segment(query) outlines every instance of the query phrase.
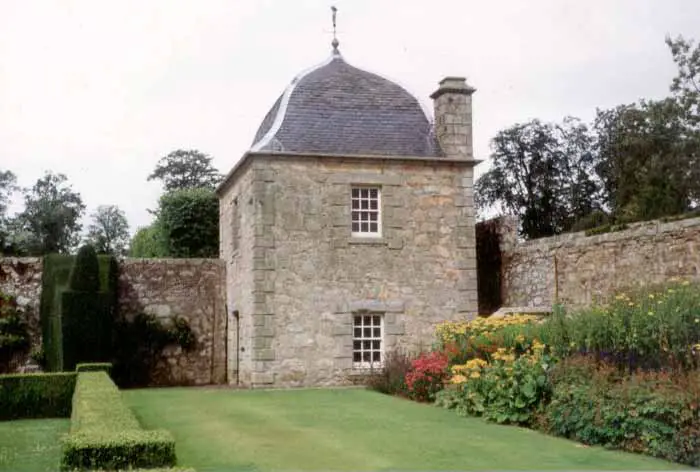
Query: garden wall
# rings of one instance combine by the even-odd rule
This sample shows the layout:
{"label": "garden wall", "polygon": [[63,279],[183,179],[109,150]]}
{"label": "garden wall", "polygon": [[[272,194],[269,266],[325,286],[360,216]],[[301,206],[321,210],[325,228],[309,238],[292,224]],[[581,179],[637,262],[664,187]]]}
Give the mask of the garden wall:
{"label": "garden wall", "polygon": [[[129,317],[143,312],[153,314],[164,323],[178,316],[187,320],[197,339],[196,349],[184,353],[181,348],[166,348],[164,360],[157,367],[153,383],[161,385],[184,384],[217,384],[226,382],[226,335],[225,268],[221,261],[213,259],[128,259],[120,261],[119,298],[119,311]],[[40,306],[43,263],[41,258],[0,258],[0,292],[15,296],[18,302],[25,310],[30,331],[32,347],[41,348]]]}
{"label": "garden wall", "polygon": [[517,221],[512,218],[499,218],[497,222],[502,257],[501,278],[502,305],[511,307],[551,305],[557,301],[572,306],[588,305],[617,291],[638,285],[662,283],[674,277],[678,277],[690,280],[700,280],[700,217],[670,222],[656,221],[631,224],[626,230],[588,236],[583,232],[573,233],[519,243],[517,235]]}
{"label": "garden wall", "polygon": [[26,316],[26,321],[30,332],[32,349],[41,347],[40,301],[41,297],[42,265],[42,258],[20,258],[10,257],[6,258],[0,257],[0,292],[15,297],[17,302]]}
{"label": "garden wall", "polygon": [[119,309],[122,314],[133,315],[143,312],[151,314],[165,322],[179,316],[187,320],[196,337],[197,343],[192,352],[185,352],[179,347],[166,348],[165,358],[157,367],[153,383],[162,385],[183,384],[220,384],[226,382],[226,328],[225,267],[222,261],[214,259],[127,259],[120,262],[119,295]]}

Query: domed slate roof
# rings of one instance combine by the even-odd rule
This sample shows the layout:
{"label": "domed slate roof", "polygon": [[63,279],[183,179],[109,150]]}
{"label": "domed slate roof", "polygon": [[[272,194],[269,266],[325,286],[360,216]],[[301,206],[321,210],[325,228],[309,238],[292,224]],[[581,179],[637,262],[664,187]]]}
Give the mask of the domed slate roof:
{"label": "domed slate roof", "polygon": [[251,151],[259,151],[351,155],[372,155],[438,157],[443,156],[429,120],[417,99],[400,86],[386,79],[349,65],[336,51],[327,61],[295,78],[269,111],[257,131]]}

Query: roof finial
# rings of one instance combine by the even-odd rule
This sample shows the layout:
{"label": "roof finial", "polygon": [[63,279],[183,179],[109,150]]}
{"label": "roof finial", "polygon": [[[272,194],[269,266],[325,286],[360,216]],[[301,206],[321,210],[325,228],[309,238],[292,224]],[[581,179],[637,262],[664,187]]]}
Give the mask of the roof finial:
{"label": "roof finial", "polygon": [[336,19],[337,9],[335,6],[331,6],[332,13],[333,33],[333,38],[332,42],[333,52],[334,55],[339,55],[339,49],[338,51],[339,42],[337,38],[336,31]]}

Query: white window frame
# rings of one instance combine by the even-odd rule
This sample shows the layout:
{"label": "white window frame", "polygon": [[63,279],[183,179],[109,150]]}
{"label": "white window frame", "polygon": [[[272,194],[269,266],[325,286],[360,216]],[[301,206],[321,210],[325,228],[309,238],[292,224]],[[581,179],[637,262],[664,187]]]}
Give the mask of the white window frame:
{"label": "white window frame", "polygon": [[[351,205],[350,209],[351,229],[351,236],[362,238],[382,238],[382,196],[381,187],[374,185],[356,185],[351,187],[350,198]],[[369,215],[376,214],[377,232],[365,231],[361,231],[362,219],[358,220],[353,219],[356,212],[361,219],[363,213]],[[375,189],[377,193],[376,203],[377,201],[377,209],[370,209],[371,203],[374,199],[370,197],[365,198],[361,196],[363,190],[370,192]],[[361,208],[362,201],[368,201],[368,208],[364,209]],[[354,231],[353,226],[356,222],[359,225],[360,231]],[[353,203],[357,200],[359,208],[353,208]],[[360,193],[360,197],[354,197],[355,190]],[[366,220],[368,227],[375,221]]]}
{"label": "white window frame", "polygon": [[[361,311],[352,314],[352,339],[353,343],[352,350],[353,369],[360,370],[377,370],[384,368],[385,352],[385,343],[384,336],[385,330],[384,313]],[[374,360],[374,353],[379,353],[379,361]],[[365,361],[365,353],[369,353],[369,361]],[[357,360],[356,354],[359,354],[359,360]],[[359,337],[355,336],[359,331]],[[379,320],[377,325],[374,321]],[[356,324],[359,318],[360,323]],[[368,332],[370,336],[365,336]],[[366,323],[369,318],[369,324]]]}

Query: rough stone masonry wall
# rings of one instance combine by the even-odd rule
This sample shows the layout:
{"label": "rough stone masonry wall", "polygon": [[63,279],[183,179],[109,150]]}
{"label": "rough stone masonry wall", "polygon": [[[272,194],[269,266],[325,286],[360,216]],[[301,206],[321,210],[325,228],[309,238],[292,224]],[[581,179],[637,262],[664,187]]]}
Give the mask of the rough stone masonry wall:
{"label": "rough stone masonry wall", "polygon": [[[257,209],[262,203],[254,198],[253,187],[260,187],[260,174],[250,169],[241,169],[238,180],[226,189],[220,200],[220,257],[226,266],[226,285],[228,309],[228,382],[234,384],[239,382],[245,385],[250,383],[253,370],[252,352],[253,322],[255,280],[253,269],[253,252],[257,248],[255,236],[260,227],[256,222]],[[266,239],[260,238],[257,243],[262,245]],[[239,313],[238,320],[233,314],[235,310]]]}
{"label": "rough stone masonry wall", "polygon": [[574,233],[520,243],[516,242],[517,223],[510,219],[502,220],[503,279],[503,298],[505,306],[534,306],[551,305],[556,301],[573,306],[584,306],[589,305],[618,291],[634,286],[667,282],[672,276],[700,281],[700,218],[671,222],[653,221],[631,225],[627,230],[586,237],[585,233]]}
{"label": "rough stone masonry wall", "polygon": [[[296,386],[341,384],[350,381],[352,374],[352,314],[364,310],[384,313],[384,349],[426,347],[432,342],[435,324],[441,321],[472,316],[476,313],[476,273],[471,164],[434,163],[406,160],[347,160],[331,158],[286,158],[257,158],[250,168],[255,206],[252,270],[254,279],[252,325],[251,345],[253,370],[249,378],[252,385]],[[350,238],[350,189],[353,184],[381,186],[383,217],[383,237],[378,240]]]}
{"label": "rough stone masonry wall", "polygon": [[182,317],[188,321],[198,341],[193,351],[184,353],[179,347],[166,350],[165,358],[158,367],[153,383],[161,385],[186,384],[200,385],[226,383],[226,330],[225,267],[221,260],[209,259],[127,259],[120,262],[119,297],[120,312],[129,316],[142,312],[153,314],[165,324],[175,317]]}
{"label": "rough stone masonry wall", "polygon": [[10,257],[4,258],[0,257],[0,293],[14,296],[25,314],[31,340],[31,349],[38,349],[41,345],[40,307],[42,272],[43,263],[41,258],[18,258]]}

